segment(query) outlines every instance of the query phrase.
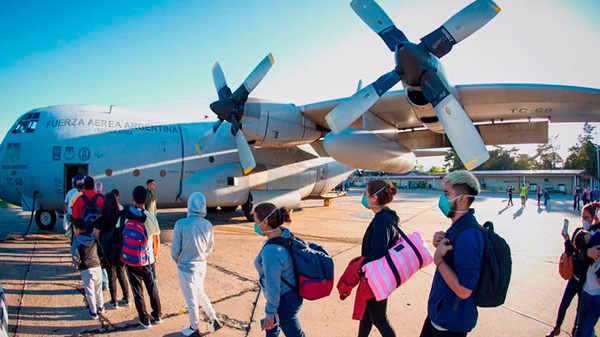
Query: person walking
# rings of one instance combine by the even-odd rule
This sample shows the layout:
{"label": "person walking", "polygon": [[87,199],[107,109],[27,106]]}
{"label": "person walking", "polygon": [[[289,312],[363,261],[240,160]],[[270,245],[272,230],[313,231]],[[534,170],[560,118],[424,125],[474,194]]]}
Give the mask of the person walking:
{"label": "person walking", "polygon": [[72,203],[73,205],[72,199],[83,189],[84,175],[78,173],[73,176],[72,181],[72,189],[68,191],[65,197],[63,206],[64,210],[63,225],[63,230],[65,231],[65,235],[71,239],[71,245],[73,240],[73,229],[71,225],[72,223]]}
{"label": "person walking", "polygon": [[547,189],[544,189],[543,192],[544,202],[544,206],[547,207],[549,199],[550,199],[549,193]]}
{"label": "person walking", "polygon": [[537,205],[540,206],[541,199],[543,195],[541,186],[538,185],[536,190],[537,198]]}
{"label": "person walking", "polygon": [[513,206],[513,186],[511,185],[507,188],[508,198],[508,202],[507,207],[512,206]]}
{"label": "person walking", "polygon": [[204,282],[207,270],[207,259],[214,246],[214,236],[212,223],[206,219],[206,201],[204,195],[199,192],[194,192],[188,198],[188,210],[187,217],[179,220],[175,223],[171,251],[171,255],[178,268],[178,274],[182,291],[188,308],[190,326],[182,330],[183,336],[191,336],[199,331],[199,301],[210,322],[209,332],[213,332],[222,328],[221,324],[217,319],[216,312],[204,290]]}
{"label": "person walking", "polygon": [[277,237],[288,238],[292,237],[291,231],[281,225],[291,222],[289,211],[284,208],[277,208],[273,203],[263,203],[255,206],[254,221],[255,219],[254,230],[257,234],[268,238],[254,261],[254,265],[259,275],[259,283],[266,300],[264,319],[260,321],[262,329],[266,331],[266,337],[277,337],[282,330],[286,337],[305,337],[298,318],[298,313],[304,300],[286,284],[296,286],[296,278],[294,274],[293,262],[290,251],[281,246],[274,244],[269,244],[269,240]]}
{"label": "person walking", "polygon": [[[126,270],[132,287],[136,309],[138,313],[139,323],[143,328],[149,328],[154,324],[162,324],[161,305],[156,277],[154,270],[151,266],[155,262],[152,247],[151,237],[159,232],[158,223],[154,215],[144,210],[144,205],[147,198],[146,188],[137,185],[132,192],[132,205],[125,207],[120,217],[119,226],[123,227],[123,246],[120,259],[126,266]],[[152,311],[151,315],[147,314],[144,293],[144,284],[149,295]]]}
{"label": "person walking", "polygon": [[479,181],[469,171],[454,171],[443,177],[444,191],[439,200],[438,205],[443,214],[453,222],[446,232],[439,231],[435,233],[433,239],[433,245],[436,249],[434,256],[434,262],[437,268],[433,280],[428,302],[428,314],[421,331],[420,337],[451,337],[466,336],[477,324],[478,312],[473,293],[477,286],[482,268],[484,249],[484,239],[482,231],[478,228],[463,228],[477,221],[474,215],[474,210],[469,208],[480,191]]}
{"label": "person walking", "polygon": [[[363,206],[371,210],[375,215],[366,230],[362,240],[361,255],[364,259],[362,265],[379,259],[385,256],[389,249],[393,247],[399,238],[399,234],[392,223],[393,220],[397,225],[399,218],[396,213],[388,207],[397,192],[395,185],[379,180],[372,180],[366,186],[362,200]],[[359,325],[358,337],[368,337],[374,324],[383,337],[395,337],[396,334],[387,317],[387,299],[381,301],[371,298],[366,302],[366,309]]]}
{"label": "person walking", "polygon": [[146,184],[147,188],[146,187],[148,197],[146,202],[145,205],[145,209],[151,213],[156,216],[157,214],[157,197],[155,192],[155,188],[156,182],[152,179],[148,179]]}
{"label": "person walking", "polygon": [[[130,296],[127,276],[125,274],[125,267],[123,263],[118,263],[117,265],[113,265],[105,259],[103,263],[103,266],[107,273],[108,282],[108,286],[110,293],[110,300],[109,305],[115,309],[119,308],[119,305],[117,297],[117,280],[118,278],[122,293],[122,304],[127,307],[130,306]],[[121,213],[118,208],[118,204],[115,196],[112,192],[104,194],[104,203],[99,217],[97,218],[94,230],[94,235],[100,239],[107,233],[117,227]]]}
{"label": "person walking", "polygon": [[579,186],[576,186],[573,190],[573,198],[574,202],[573,203],[573,210],[580,211],[581,190]]}
{"label": "person walking", "polygon": [[523,208],[526,206],[527,194],[527,188],[524,183],[523,185],[522,183],[520,193],[521,204],[521,208]]}

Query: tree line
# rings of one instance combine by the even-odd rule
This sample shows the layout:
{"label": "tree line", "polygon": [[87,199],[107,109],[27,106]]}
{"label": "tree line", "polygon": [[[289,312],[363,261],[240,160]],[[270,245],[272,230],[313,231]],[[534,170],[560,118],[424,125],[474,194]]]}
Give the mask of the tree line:
{"label": "tree line", "polygon": [[[556,144],[557,136],[549,138],[548,143],[538,145],[533,155],[519,153],[519,149],[515,147],[509,148],[504,148],[496,145],[494,149],[489,151],[490,159],[474,170],[521,170],[564,169],[584,169],[589,174],[597,177],[597,155],[596,146],[593,142],[594,135],[596,134],[596,127],[588,123],[584,123],[582,132],[578,137],[577,143],[569,149],[568,157],[564,161],[557,151],[561,148]],[[466,169],[455,151],[452,147],[446,154],[443,167],[434,166],[428,170],[429,174],[442,173],[455,170]]]}

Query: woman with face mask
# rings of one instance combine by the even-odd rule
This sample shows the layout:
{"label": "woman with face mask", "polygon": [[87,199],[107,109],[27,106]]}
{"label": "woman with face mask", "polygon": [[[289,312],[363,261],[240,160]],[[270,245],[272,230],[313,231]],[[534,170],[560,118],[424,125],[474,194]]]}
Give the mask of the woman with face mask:
{"label": "woman with face mask", "polygon": [[[377,260],[385,256],[388,249],[392,248],[399,238],[399,234],[394,228],[392,222],[398,223],[399,219],[396,213],[386,206],[392,202],[394,196],[397,192],[397,188],[391,183],[387,183],[380,180],[372,180],[366,186],[362,200],[363,206],[371,210],[375,215],[368,227],[363,237],[362,243],[361,254],[364,258],[362,264]],[[387,318],[387,299],[377,302],[374,298],[367,301],[367,307],[363,317],[360,322],[358,337],[367,337],[374,324],[383,337],[395,337],[396,335]]]}
{"label": "woman with face mask", "polygon": [[286,337],[304,337],[298,318],[298,312],[304,300],[281,279],[284,279],[293,286],[296,285],[292,258],[288,249],[276,244],[268,244],[269,240],[276,237],[291,238],[291,232],[281,224],[291,222],[289,211],[284,208],[278,208],[270,203],[264,203],[256,206],[254,216],[254,230],[256,234],[267,238],[262,248],[254,262],[255,267],[259,274],[259,283],[266,299],[265,314],[264,318],[261,322],[262,329],[266,331],[266,337],[277,337],[282,329]]}
{"label": "woman with face mask", "polygon": [[[574,256],[573,261],[573,276],[568,282],[564,291],[558,310],[555,326],[552,331],[545,336],[549,337],[558,336],[561,330],[561,326],[564,321],[567,310],[576,294],[580,296],[583,285],[586,279],[586,273],[589,263],[586,261],[585,254],[582,250],[576,249],[568,234],[561,233],[564,239],[565,252],[567,256]],[[574,238],[581,230],[590,231],[592,223],[597,224],[597,219],[595,216],[596,208],[594,204],[588,204],[582,209],[581,218],[582,226],[575,229],[571,237]],[[575,335],[577,316],[570,334]]]}

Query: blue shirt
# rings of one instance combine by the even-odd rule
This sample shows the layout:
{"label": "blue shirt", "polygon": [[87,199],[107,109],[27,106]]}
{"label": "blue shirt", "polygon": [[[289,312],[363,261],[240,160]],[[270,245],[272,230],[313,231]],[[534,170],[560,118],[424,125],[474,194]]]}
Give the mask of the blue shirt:
{"label": "blue shirt", "polygon": [[[476,326],[478,314],[473,294],[464,300],[460,299],[449,287],[437,269],[433,281],[428,303],[428,314],[430,319],[435,325],[453,332],[469,332]],[[482,266],[485,241],[481,230],[474,228],[469,228],[462,231],[452,242],[454,259],[454,265],[453,269],[457,275],[460,285],[473,291],[477,286]],[[472,208],[454,223],[446,232],[446,237],[452,238],[462,224],[468,221],[476,221]]]}
{"label": "blue shirt", "polygon": [[[256,258],[254,262],[255,267],[259,274],[259,282],[266,299],[265,313],[266,319],[273,320],[278,310],[281,295],[291,290],[286,284],[281,281],[282,277],[295,286],[295,276],[291,256],[288,249],[279,245],[273,244],[265,244]],[[281,237],[286,238],[292,237],[290,231],[280,225],[282,232]]]}

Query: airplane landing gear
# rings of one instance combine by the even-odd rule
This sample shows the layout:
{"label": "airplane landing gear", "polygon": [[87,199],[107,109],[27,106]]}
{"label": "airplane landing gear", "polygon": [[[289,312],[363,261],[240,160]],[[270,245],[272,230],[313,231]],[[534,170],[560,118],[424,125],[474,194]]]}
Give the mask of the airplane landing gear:
{"label": "airplane landing gear", "polygon": [[251,222],[255,221],[254,220],[254,215],[252,211],[253,209],[252,199],[252,195],[250,193],[247,202],[242,205],[242,209],[247,220]]}
{"label": "airplane landing gear", "polygon": [[42,230],[51,230],[55,227],[57,218],[56,212],[55,211],[45,210],[39,210],[35,212],[35,220],[38,227]]}

